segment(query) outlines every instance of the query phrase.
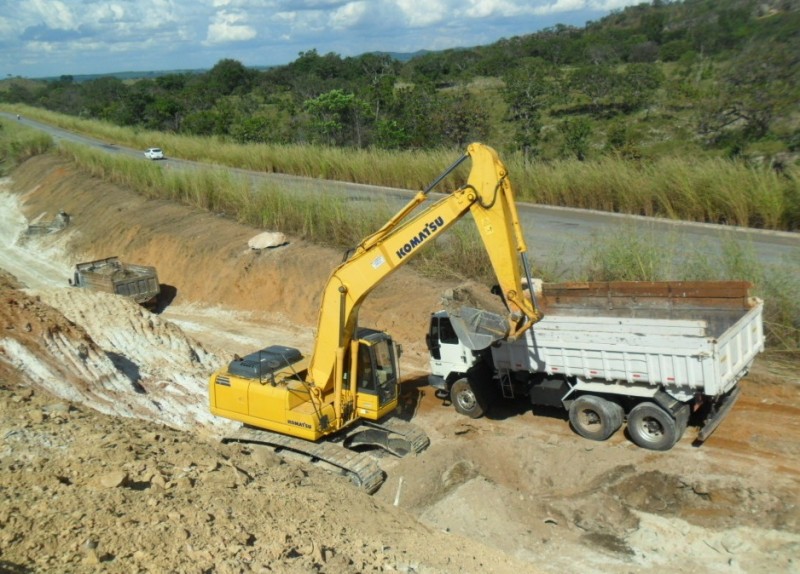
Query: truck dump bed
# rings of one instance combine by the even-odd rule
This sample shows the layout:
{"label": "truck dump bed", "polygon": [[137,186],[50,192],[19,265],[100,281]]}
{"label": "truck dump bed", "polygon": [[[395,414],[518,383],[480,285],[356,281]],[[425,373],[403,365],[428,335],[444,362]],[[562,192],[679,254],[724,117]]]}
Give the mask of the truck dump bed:
{"label": "truck dump bed", "polygon": [[501,343],[491,350],[497,369],[522,370],[577,377],[588,383],[630,385],[630,393],[635,394],[635,386],[662,385],[671,390],[671,394],[689,397],[698,391],[712,398],[730,391],[747,372],[756,355],[763,350],[762,300],[749,296],[747,282],[620,282],[545,284],[537,300],[546,316],[517,341]]}
{"label": "truck dump bed", "polygon": [[160,287],[155,267],[122,263],[116,256],[77,264],[71,284],[75,286],[113,293],[128,297],[140,304],[147,306],[153,306],[156,302],[160,291]]}

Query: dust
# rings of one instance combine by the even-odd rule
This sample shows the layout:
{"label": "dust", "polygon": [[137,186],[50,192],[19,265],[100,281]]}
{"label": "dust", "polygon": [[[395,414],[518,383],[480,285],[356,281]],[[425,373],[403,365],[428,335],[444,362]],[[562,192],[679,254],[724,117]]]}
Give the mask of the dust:
{"label": "dust", "polygon": [[[270,451],[215,441],[227,423],[207,414],[206,381],[212,370],[232,357],[278,342],[308,350],[313,342],[320,290],[342,254],[292,238],[280,248],[255,252],[246,245],[259,231],[199,210],[144,198],[80,173],[55,156],[33,158],[15,172],[9,193],[0,193],[0,265],[15,277],[0,277],[0,570],[19,572],[477,572],[580,571],[768,572],[797,570],[800,551],[800,464],[796,456],[800,438],[796,368],[785,378],[764,366],[744,382],[742,398],[714,436],[699,450],[688,437],[667,453],[638,450],[620,433],[603,443],[589,442],[571,433],[562,415],[508,405],[483,419],[462,419],[425,384],[427,320],[447,290],[481,291],[476,286],[430,281],[405,267],[375,291],[362,308],[359,323],[386,329],[404,346],[401,414],[427,430],[432,442],[430,448],[414,459],[379,458],[388,480],[373,497],[356,490],[347,480],[304,462],[283,460]],[[155,265],[172,299],[157,315],[112,295],[74,290],[66,282],[74,262],[115,255],[131,263]],[[56,234],[19,241],[27,220],[51,218],[58,209],[71,214],[71,227]]]}

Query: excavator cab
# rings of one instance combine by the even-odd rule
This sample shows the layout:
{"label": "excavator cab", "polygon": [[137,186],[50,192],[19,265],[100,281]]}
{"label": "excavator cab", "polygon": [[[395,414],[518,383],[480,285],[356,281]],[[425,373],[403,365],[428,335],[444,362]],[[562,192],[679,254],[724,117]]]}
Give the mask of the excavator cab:
{"label": "excavator cab", "polygon": [[398,394],[399,372],[398,366],[399,348],[387,333],[370,329],[362,328],[358,330],[358,349],[354,368],[356,384],[357,410],[359,416],[369,420],[377,420],[392,411],[397,406]]}

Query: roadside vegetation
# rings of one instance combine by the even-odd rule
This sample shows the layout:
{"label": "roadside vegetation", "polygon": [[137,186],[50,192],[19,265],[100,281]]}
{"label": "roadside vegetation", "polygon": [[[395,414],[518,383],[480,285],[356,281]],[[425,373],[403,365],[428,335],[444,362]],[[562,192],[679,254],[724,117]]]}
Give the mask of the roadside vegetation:
{"label": "roadside vegetation", "polygon": [[[571,158],[532,162],[517,150],[501,154],[509,170],[520,201],[691,221],[708,222],[780,230],[794,230],[800,226],[800,169],[790,165],[781,173],[770,167],[717,157],[661,157],[648,161],[632,161],[618,155],[606,155],[589,162]],[[112,125],[102,121],[81,119],[27,107],[13,106],[14,110],[53,125],[102,139],[110,143],[144,150],[157,142],[170,156],[237,168],[416,190],[421,189],[466,149],[405,150],[357,149],[295,144],[238,144],[217,138],[148,132]],[[444,182],[452,188],[459,179],[455,173]]]}
{"label": "roadside vegetation", "polygon": [[42,80],[11,78],[0,81],[0,103],[4,108],[137,149],[160,146],[168,155],[229,166],[419,190],[472,141],[482,141],[498,149],[512,173],[522,201],[790,231],[800,231],[800,61],[794,55],[800,52],[800,5],[782,0],[684,0],[678,3],[659,0],[619,10],[582,28],[559,26],[481,46],[404,56],[376,53],[347,58],[310,49],[289,64],[259,71],[234,60],[222,59],[210,70],[193,73],[154,73],[141,78],[107,76]]}
{"label": "roadside vegetation", "polygon": [[[255,191],[247,178],[223,170],[165,170],[160,165],[133,158],[111,154],[76,144],[62,144],[58,151],[93,176],[133,189],[147,197],[172,200],[220,214],[258,228],[284,232],[323,245],[348,249],[382,226],[394,212],[379,202],[373,202],[355,215],[351,204],[336,196],[287,192],[276,184],[263,184]],[[751,281],[755,288],[754,294],[766,301],[765,327],[771,349],[800,352],[800,302],[794,294],[800,292],[800,255],[776,268],[764,266],[753,253],[732,237],[726,241],[719,257],[711,259],[701,255],[707,251],[683,244],[678,237],[650,236],[622,228],[610,231],[581,252],[578,265],[565,270],[559,253],[537,254],[538,263],[533,274],[547,281],[682,280],[713,280],[734,279]],[[410,265],[429,277],[459,280],[471,279],[491,285],[495,280],[484,247],[470,222],[461,222],[419,255]]]}
{"label": "roadside vegetation", "polygon": [[38,130],[32,130],[18,125],[14,123],[0,120],[0,177],[5,177],[18,165],[29,158],[47,151],[53,147],[53,142],[50,136]]}

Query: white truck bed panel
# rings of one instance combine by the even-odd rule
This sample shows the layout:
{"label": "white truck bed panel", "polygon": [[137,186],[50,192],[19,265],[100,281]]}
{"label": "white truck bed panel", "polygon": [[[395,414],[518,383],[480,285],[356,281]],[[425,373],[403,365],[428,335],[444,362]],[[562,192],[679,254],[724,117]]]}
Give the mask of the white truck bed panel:
{"label": "white truck bed panel", "polygon": [[730,390],[747,371],[756,356],[764,347],[762,318],[763,302],[753,298],[747,306],[718,308],[709,303],[709,308],[680,307],[666,310],[659,297],[659,313],[649,313],[663,319],[621,315],[648,315],[645,306],[638,313],[630,313],[630,306],[623,309],[608,309],[592,304],[557,307],[545,311],[545,317],[516,342],[502,342],[491,350],[497,369],[560,374],[598,383],[662,385],[684,395],[700,392],[708,396],[718,396]]}

